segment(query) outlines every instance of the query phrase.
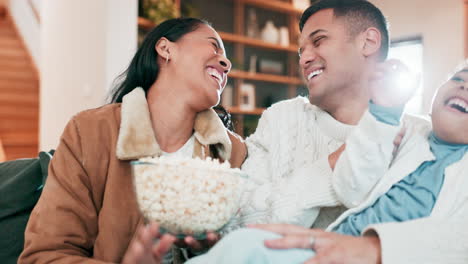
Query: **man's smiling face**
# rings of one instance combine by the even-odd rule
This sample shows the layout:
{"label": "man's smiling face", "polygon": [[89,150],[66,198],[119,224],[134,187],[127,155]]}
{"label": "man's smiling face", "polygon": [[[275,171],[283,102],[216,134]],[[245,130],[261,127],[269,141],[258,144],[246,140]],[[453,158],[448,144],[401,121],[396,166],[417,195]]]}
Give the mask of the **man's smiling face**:
{"label": "man's smiling face", "polygon": [[344,19],[335,17],[332,9],[324,9],[312,15],[305,24],[300,37],[299,44],[300,64],[303,75],[306,80],[309,92],[309,96],[310,102],[326,110],[331,105],[335,104],[343,99],[343,93],[348,93],[355,89],[363,89],[357,84],[360,84],[365,65],[364,57],[361,53],[360,43],[357,36],[351,36]]}

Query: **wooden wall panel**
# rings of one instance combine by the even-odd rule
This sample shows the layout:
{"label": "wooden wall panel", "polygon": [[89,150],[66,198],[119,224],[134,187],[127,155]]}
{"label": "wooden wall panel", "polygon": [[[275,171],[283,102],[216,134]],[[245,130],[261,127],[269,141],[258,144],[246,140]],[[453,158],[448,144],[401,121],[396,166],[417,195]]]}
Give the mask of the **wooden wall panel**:
{"label": "wooden wall panel", "polygon": [[37,156],[38,148],[38,129],[39,107],[39,81],[37,72],[27,51],[10,17],[6,15],[0,17],[0,137],[7,160]]}
{"label": "wooden wall panel", "polygon": [[0,162],[2,162],[6,160],[6,157],[2,141],[1,140],[0,138]]}

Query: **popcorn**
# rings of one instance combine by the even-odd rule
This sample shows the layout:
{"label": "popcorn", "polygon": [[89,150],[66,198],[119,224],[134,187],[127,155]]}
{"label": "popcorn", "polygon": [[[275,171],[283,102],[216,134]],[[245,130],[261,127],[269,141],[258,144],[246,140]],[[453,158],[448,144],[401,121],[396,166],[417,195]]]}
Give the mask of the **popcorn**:
{"label": "popcorn", "polygon": [[143,215],[149,220],[158,222],[162,228],[173,234],[180,235],[202,236],[206,231],[218,231],[237,213],[245,175],[238,169],[231,169],[228,162],[220,163],[216,160],[209,158],[205,160],[188,158],[162,157],[158,158],[143,158],[136,162],[132,162],[134,182],[138,204]]}

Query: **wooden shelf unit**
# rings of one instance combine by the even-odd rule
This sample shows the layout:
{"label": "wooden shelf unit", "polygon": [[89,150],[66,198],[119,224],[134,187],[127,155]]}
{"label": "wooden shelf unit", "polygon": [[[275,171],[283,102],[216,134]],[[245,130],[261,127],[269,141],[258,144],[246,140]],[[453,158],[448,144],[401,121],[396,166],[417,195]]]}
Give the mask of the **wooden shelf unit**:
{"label": "wooden shelf unit", "polygon": [[285,76],[281,75],[268,74],[258,73],[253,73],[236,70],[232,70],[229,74],[228,76],[232,78],[249,80],[275,83],[279,83],[291,85],[300,85],[302,82],[302,80],[296,77]]}
{"label": "wooden shelf unit", "polygon": [[291,1],[287,2],[275,0],[233,0],[231,1],[236,1],[249,5],[278,12],[287,13],[293,15],[299,16],[302,14],[303,10],[298,9],[293,6],[291,2],[293,1]]}
{"label": "wooden shelf unit", "polygon": [[281,51],[285,51],[297,53],[298,51],[298,46],[296,45],[283,46],[275,44],[268,43],[261,40],[251,38],[241,35],[223,32],[219,32],[219,33],[221,37],[224,42],[231,42],[236,43],[243,44],[255,47],[267,49]]}
{"label": "wooden shelf unit", "polygon": [[152,29],[155,25],[155,23],[154,23],[148,19],[147,19],[143,17],[138,17],[138,26],[141,28],[148,30]]}
{"label": "wooden shelf unit", "polygon": [[[298,46],[294,45],[284,46],[273,44],[256,39],[247,37],[242,35],[225,32],[218,32],[223,41],[248,45],[254,47],[273,50],[281,51],[285,51],[297,53],[298,51]],[[147,29],[151,29],[156,25],[151,21],[142,17],[138,17],[138,25],[142,28]]]}

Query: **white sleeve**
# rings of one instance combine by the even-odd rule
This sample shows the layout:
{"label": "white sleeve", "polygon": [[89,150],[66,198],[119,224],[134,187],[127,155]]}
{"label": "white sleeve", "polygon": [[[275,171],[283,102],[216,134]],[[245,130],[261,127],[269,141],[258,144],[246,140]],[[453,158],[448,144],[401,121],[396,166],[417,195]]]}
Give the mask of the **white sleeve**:
{"label": "white sleeve", "polygon": [[278,149],[276,144],[280,144],[278,140],[289,140],[286,135],[277,134],[282,130],[277,126],[286,126],[297,127],[294,123],[298,121],[290,116],[297,111],[303,111],[303,101],[297,100],[292,103],[277,105],[264,112],[255,133],[246,140],[248,151],[248,156],[241,169],[248,174],[250,179],[250,185],[247,189],[245,199],[242,203],[242,215],[244,223],[287,223],[303,225],[310,225],[316,217],[319,209],[315,205],[334,205],[336,200],[331,185],[330,177],[331,173],[327,158],[319,160],[303,168],[296,169],[286,178],[275,178],[273,170],[278,153],[271,153]]}
{"label": "white sleeve", "polygon": [[367,196],[378,181],[386,172],[392,159],[393,141],[401,127],[389,125],[379,121],[368,111],[366,111],[358,125],[352,132],[346,141],[346,147],[337,162],[333,173],[332,184],[338,198],[346,207],[350,208],[358,206]]}
{"label": "white sleeve", "polygon": [[255,132],[251,136],[246,139],[247,151],[247,157],[241,168],[248,176],[248,180],[244,190],[241,203],[241,209],[239,214],[238,225],[242,225],[246,223],[263,223],[271,221],[268,215],[268,208],[266,201],[271,191],[271,150],[270,139],[275,130],[273,130],[274,123],[271,112],[276,109],[269,108],[262,114]]}
{"label": "white sleeve", "polygon": [[270,165],[271,161],[270,152],[271,151],[270,140],[274,131],[270,111],[267,109],[261,117],[255,132],[246,139],[247,153],[247,157],[241,168],[245,172],[246,172],[250,179],[262,183],[268,180],[272,166]]}
{"label": "white sleeve", "polygon": [[[275,153],[271,153],[276,149],[274,145],[286,135],[280,135],[274,134],[280,130],[279,125],[297,127],[293,124],[295,121],[287,116],[302,109],[302,104],[296,104],[289,104],[285,107],[275,107],[265,111],[254,134],[246,140],[248,151],[248,157],[242,168],[250,177],[253,186],[247,192],[248,200],[243,202],[243,212],[244,223],[285,223],[309,226],[313,223],[319,212],[319,207],[337,205],[339,202],[332,187],[331,180],[332,172],[328,162],[328,155],[312,163],[308,163],[303,168],[295,168],[287,178],[274,178],[273,165]],[[285,122],[277,122],[281,119]]]}
{"label": "white sleeve", "polygon": [[364,235],[374,232],[379,236],[381,246],[382,260],[382,264],[409,264],[418,263],[437,264],[441,263],[448,264],[464,264],[468,263],[468,230],[467,226],[468,221],[468,217],[462,218],[437,219],[429,218],[424,218],[406,222],[396,223],[388,223],[371,226],[364,231]]}

